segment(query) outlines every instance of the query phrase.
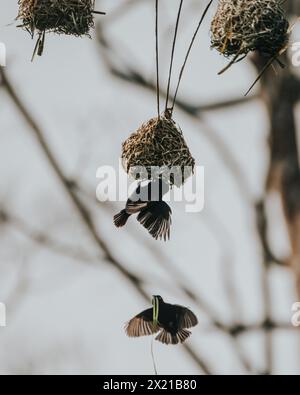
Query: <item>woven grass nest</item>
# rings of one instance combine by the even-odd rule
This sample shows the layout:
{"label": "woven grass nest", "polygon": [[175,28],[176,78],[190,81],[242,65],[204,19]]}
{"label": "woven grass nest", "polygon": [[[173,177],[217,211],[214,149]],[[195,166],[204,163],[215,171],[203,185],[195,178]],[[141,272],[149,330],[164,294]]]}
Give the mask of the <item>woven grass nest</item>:
{"label": "woven grass nest", "polygon": [[[192,175],[195,166],[195,162],[186,143],[181,130],[172,119],[163,116],[158,118],[153,118],[144,124],[123,143],[122,156],[123,165],[127,173],[131,176],[136,179],[144,180],[152,178],[161,177],[172,186],[175,185],[179,187]],[[159,174],[153,172],[153,167],[159,168]],[[141,173],[142,167],[145,171]]]}
{"label": "woven grass nest", "polygon": [[78,36],[87,35],[89,34],[90,29],[94,27],[94,21],[93,14],[95,2],[94,0],[19,0],[19,10],[18,19],[22,20],[23,24],[22,27],[26,28],[33,35],[36,30],[40,32],[53,32],[58,34],[62,34]]}
{"label": "woven grass nest", "polygon": [[219,0],[218,8],[211,25],[211,41],[212,47],[217,49],[221,53],[227,57],[242,55],[246,55],[251,51],[259,51],[262,55],[269,56],[274,56],[279,53],[287,46],[289,38],[289,24],[282,6],[284,0]]}

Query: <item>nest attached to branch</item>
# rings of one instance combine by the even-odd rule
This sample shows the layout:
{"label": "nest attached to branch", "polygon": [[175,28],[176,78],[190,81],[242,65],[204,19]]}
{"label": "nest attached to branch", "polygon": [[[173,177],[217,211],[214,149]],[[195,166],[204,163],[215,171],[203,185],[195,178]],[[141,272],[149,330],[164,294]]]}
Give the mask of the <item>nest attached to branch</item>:
{"label": "nest attached to branch", "polygon": [[38,41],[34,53],[38,51],[38,55],[42,55],[44,44],[45,34],[50,32],[58,34],[71,35],[78,37],[86,35],[89,36],[90,31],[94,26],[94,12],[95,0],[19,0],[19,11],[17,19],[22,21],[21,27],[27,30],[33,38],[35,32],[38,32]]}
{"label": "nest attached to branch", "polygon": [[144,124],[123,143],[122,156],[123,165],[127,173],[135,179],[144,180],[161,177],[172,186],[175,185],[179,187],[192,175],[195,166],[195,162],[186,143],[181,130],[172,119],[163,116],[159,118],[154,118]]}
{"label": "nest attached to branch", "polygon": [[212,47],[217,49],[221,53],[227,57],[243,55],[247,55],[251,51],[256,51],[265,56],[276,56],[287,46],[289,38],[289,24],[282,6],[283,0],[219,0],[218,8],[211,25],[211,39]]}

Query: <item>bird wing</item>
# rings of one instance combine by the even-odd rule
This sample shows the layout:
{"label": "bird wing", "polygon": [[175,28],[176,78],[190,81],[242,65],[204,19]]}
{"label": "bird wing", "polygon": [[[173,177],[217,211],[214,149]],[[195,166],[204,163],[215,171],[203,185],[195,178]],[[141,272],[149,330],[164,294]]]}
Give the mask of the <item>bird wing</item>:
{"label": "bird wing", "polygon": [[137,218],[137,219],[148,231],[155,239],[164,239],[165,241],[170,238],[171,214],[172,212],[169,206],[163,200],[158,202],[151,202],[148,207],[141,211]]}
{"label": "bird wing", "polygon": [[129,337],[137,337],[151,335],[158,332],[161,328],[153,323],[153,309],[151,308],[142,312],[133,318],[127,323],[125,328],[126,332]]}
{"label": "bird wing", "polygon": [[180,309],[179,311],[180,317],[180,324],[179,322],[180,329],[186,328],[190,328],[195,326],[198,324],[198,320],[195,314],[189,309],[185,307],[176,305],[176,307]]}

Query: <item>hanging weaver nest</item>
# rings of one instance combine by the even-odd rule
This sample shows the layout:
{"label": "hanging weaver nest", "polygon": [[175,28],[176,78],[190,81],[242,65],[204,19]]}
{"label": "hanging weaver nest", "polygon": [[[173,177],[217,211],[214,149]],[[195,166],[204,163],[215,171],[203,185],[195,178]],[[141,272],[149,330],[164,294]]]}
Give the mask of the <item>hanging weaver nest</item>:
{"label": "hanging weaver nest", "polygon": [[159,177],[161,177],[172,185],[181,186],[194,171],[195,162],[184,139],[182,132],[172,119],[163,116],[159,118],[154,118],[144,124],[123,143],[122,156],[123,165],[127,173],[136,179],[144,180]]}
{"label": "hanging weaver nest", "polygon": [[217,49],[221,53],[227,57],[243,55],[247,55],[251,51],[259,51],[262,55],[269,56],[277,56],[287,46],[289,37],[289,24],[286,18],[284,10],[282,6],[284,0],[219,0],[217,12],[211,24],[211,39],[212,47]]}
{"label": "hanging weaver nest", "polygon": [[45,33],[52,32],[58,34],[72,35],[78,37],[85,35],[89,35],[90,30],[94,27],[94,20],[93,16],[94,10],[95,0],[19,0],[19,11],[17,19],[21,19],[22,23],[21,27],[25,29],[33,36],[36,31],[38,32],[39,36],[37,47],[39,46],[38,54],[41,55],[43,51],[43,44]]}
{"label": "hanging weaver nest", "polygon": [[94,26],[93,12],[94,8],[94,0],[19,0],[19,10],[18,19],[23,20],[23,26],[28,29],[33,33],[36,30],[41,31],[54,32],[58,34],[74,35],[76,36],[87,35]]}

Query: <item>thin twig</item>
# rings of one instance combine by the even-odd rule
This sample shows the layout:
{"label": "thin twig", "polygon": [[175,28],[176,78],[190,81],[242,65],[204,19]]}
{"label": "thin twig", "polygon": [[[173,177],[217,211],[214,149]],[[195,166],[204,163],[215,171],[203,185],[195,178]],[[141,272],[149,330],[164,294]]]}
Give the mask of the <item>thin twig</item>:
{"label": "thin twig", "polygon": [[168,81],[166,98],[165,111],[167,111],[168,107],[169,99],[170,89],[172,74],[173,66],[175,51],[176,44],[178,31],[181,13],[183,4],[183,0],[180,0],[180,3],[176,21],[174,37],[172,47],[171,57],[169,73],[168,77]]}
{"label": "thin twig", "polygon": [[155,0],[155,31],[156,51],[156,91],[157,101],[157,105],[158,119],[160,116],[160,85],[159,66],[159,39],[158,26],[159,20],[158,22],[159,15],[159,11],[158,6],[159,8],[158,0]]}

